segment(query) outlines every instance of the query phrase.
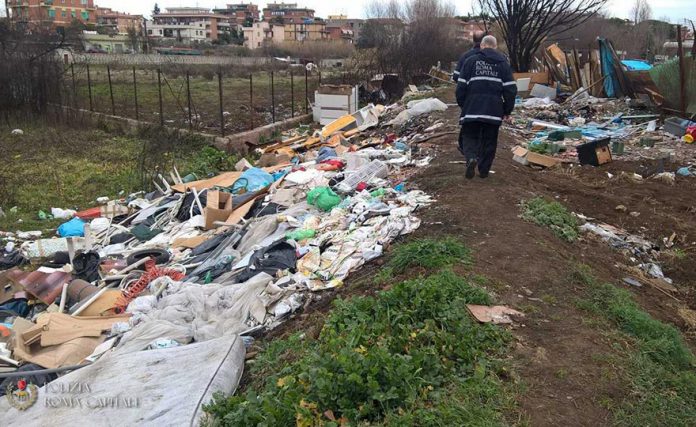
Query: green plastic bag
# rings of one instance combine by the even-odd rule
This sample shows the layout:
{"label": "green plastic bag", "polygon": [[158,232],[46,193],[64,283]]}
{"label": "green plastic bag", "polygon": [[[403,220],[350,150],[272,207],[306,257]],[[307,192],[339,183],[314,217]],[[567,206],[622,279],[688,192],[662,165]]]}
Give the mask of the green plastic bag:
{"label": "green plastic bag", "polygon": [[331,211],[335,207],[341,203],[341,198],[332,190],[328,187],[317,187],[309,192],[307,196],[307,200],[309,204],[317,207],[322,210],[326,212]]}
{"label": "green plastic bag", "polygon": [[286,233],[285,237],[287,240],[291,240],[300,241],[316,237],[316,230],[308,229],[299,229],[291,232]]}

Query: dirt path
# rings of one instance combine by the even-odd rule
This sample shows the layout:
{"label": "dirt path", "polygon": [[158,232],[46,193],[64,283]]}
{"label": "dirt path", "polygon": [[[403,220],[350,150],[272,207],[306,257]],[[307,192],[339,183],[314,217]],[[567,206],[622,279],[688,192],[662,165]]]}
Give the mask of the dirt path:
{"label": "dirt path", "polygon": [[[519,201],[539,195],[556,198],[573,210],[659,241],[675,232],[686,242],[693,242],[695,200],[688,195],[694,193],[694,184],[682,181],[673,187],[660,182],[637,184],[626,180],[609,182],[607,172],[634,171],[655,166],[617,162],[603,169],[582,168],[575,173],[564,171],[536,171],[513,162],[510,148],[515,144],[511,137],[503,135],[493,169],[496,173],[486,180],[478,178],[469,181],[464,178],[464,165],[450,163],[462,159],[451,139],[433,141],[440,152],[436,160],[415,180],[420,188],[435,195],[440,202],[422,214],[424,225],[418,232],[418,236],[459,235],[475,252],[476,272],[491,279],[490,288],[498,294],[499,301],[528,313],[525,323],[515,328],[517,344],[514,354],[514,363],[525,387],[520,399],[522,413],[519,417],[534,426],[571,425],[606,425],[610,415],[607,402],[621,400],[627,394],[626,385],[618,383],[603,355],[612,353],[611,344],[575,305],[582,291],[572,284],[570,274],[578,264],[589,264],[599,277],[620,286],[622,274],[614,265],[627,262],[624,257],[601,242],[589,239],[572,244],[559,240],[550,231],[524,221],[519,216]],[[649,287],[644,287],[635,292],[644,308],[656,317],[684,326],[677,317],[677,302]],[[693,253],[687,253],[685,258],[666,263],[665,273],[673,277],[683,292],[679,298],[693,301],[696,273],[687,266],[694,261]],[[642,213],[638,218],[614,210],[618,204],[624,204],[629,210]],[[448,123],[456,123],[456,111],[449,111],[446,116]]]}

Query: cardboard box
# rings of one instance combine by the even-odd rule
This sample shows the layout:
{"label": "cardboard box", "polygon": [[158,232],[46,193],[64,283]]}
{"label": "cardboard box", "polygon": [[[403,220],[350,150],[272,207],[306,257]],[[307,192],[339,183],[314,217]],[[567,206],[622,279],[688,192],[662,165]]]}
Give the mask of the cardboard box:
{"label": "cardboard box", "polygon": [[598,140],[589,142],[579,145],[577,149],[579,161],[581,165],[586,165],[599,166],[611,162],[612,160],[611,152],[609,148],[610,138],[605,138]]}
{"label": "cardboard box", "polygon": [[232,204],[232,195],[229,193],[218,191],[207,191],[207,204],[204,210],[205,224],[205,228],[208,230],[216,228],[215,222],[219,221],[224,223],[233,211]]}

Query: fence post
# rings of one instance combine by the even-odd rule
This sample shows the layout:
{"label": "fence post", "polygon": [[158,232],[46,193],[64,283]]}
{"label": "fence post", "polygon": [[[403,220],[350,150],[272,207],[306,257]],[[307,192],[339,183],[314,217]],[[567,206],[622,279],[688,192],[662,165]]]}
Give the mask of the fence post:
{"label": "fence post", "polygon": [[78,107],[77,97],[76,86],[76,82],[74,68],[74,63],[71,63],[72,84],[73,90],[73,100],[74,108]]}
{"label": "fence post", "polygon": [[91,76],[90,71],[89,64],[86,64],[88,83],[89,103],[90,107],[90,111],[94,111],[93,108],[92,90],[91,85]]}
{"label": "fence post", "polygon": [[295,108],[294,89],[294,76],[291,70],[290,74],[291,82],[291,107],[292,109],[291,118],[294,118],[295,112]]}
{"label": "fence post", "polygon": [[161,69],[157,68],[158,86],[159,105],[160,123],[161,127],[164,127],[163,106],[162,90],[161,81]]}
{"label": "fence post", "polygon": [[678,50],[679,72],[680,101],[680,106],[681,112],[684,118],[687,118],[687,113],[685,81],[685,67],[683,47],[682,38],[681,25],[677,25],[677,38]]}
{"label": "fence post", "polygon": [[192,118],[192,104],[190,88],[190,73],[187,69],[186,76],[187,101],[188,114],[189,128],[191,130],[193,129]]}
{"label": "fence post", "polygon": [[115,115],[115,107],[113,91],[111,75],[110,70],[110,66],[107,65],[107,73],[109,86],[110,94],[111,105],[112,115],[116,116]]}
{"label": "fence post", "polygon": [[322,83],[322,75],[320,70],[318,73],[318,80],[320,87]]}
{"label": "fence post", "polygon": [[272,110],[272,122],[275,123],[276,121],[276,107],[275,102],[274,81],[274,73],[272,70],[270,73],[271,86],[271,90]]}
{"label": "fence post", "polygon": [[250,93],[250,104],[249,108],[250,114],[250,129],[253,130],[254,128],[254,116],[253,95],[253,74],[250,73],[249,79],[250,87],[249,85],[250,90],[249,95]]}
{"label": "fence post", "polygon": [[225,127],[223,109],[223,95],[222,74],[222,70],[218,71],[219,94],[219,106],[220,124],[221,136],[224,137],[225,135]]}
{"label": "fence post", "polygon": [[136,69],[134,65],[133,68],[133,81],[134,97],[135,111],[136,121],[139,121],[139,114],[138,97],[137,86]]}
{"label": "fence post", "polygon": [[309,72],[308,69],[305,68],[305,110],[306,114],[309,114],[309,110],[308,93],[308,76]]}

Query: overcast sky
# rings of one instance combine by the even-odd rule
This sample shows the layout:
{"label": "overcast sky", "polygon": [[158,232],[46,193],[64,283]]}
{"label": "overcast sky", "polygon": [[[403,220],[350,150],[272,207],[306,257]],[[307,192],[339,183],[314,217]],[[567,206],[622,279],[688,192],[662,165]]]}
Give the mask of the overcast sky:
{"label": "overcast sky", "polygon": [[[371,0],[297,0],[298,5],[314,8],[318,16],[325,17],[330,14],[345,14],[351,17],[364,17],[365,6]],[[654,18],[669,17],[674,24],[686,17],[696,21],[696,11],[695,0],[648,0],[653,9]],[[155,1],[151,0],[94,0],[98,5],[104,7],[110,7],[116,10],[149,16],[154,5]],[[238,3],[234,0],[161,0],[157,2],[162,10],[170,6],[224,7],[225,3]],[[610,0],[608,10],[612,16],[623,18],[629,18],[631,0]],[[454,2],[457,6],[457,13],[464,15],[472,11],[473,0],[459,0]],[[259,1],[251,1],[262,6],[267,2]],[[286,2],[295,2],[295,0],[286,0]],[[0,9],[4,8],[4,1],[0,7]],[[242,0],[247,4],[249,0]]]}

